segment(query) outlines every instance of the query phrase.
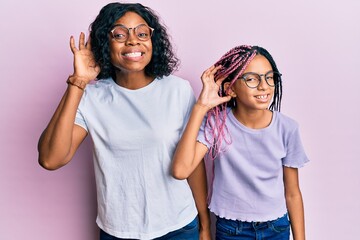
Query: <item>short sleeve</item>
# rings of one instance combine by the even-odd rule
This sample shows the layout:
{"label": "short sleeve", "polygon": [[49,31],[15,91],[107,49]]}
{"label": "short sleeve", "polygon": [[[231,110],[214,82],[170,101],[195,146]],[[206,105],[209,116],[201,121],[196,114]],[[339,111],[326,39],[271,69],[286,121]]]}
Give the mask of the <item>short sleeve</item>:
{"label": "short sleeve", "polygon": [[[211,145],[206,139],[205,129],[206,125],[207,117],[204,117],[203,121],[199,130],[198,137],[197,136],[197,141],[203,144],[209,149],[210,149]],[[208,133],[207,136],[209,135]]]}
{"label": "short sleeve", "polygon": [[75,122],[74,123],[79,126],[83,128],[88,132],[88,128],[86,124],[86,122],[80,109],[78,107],[75,118]]}
{"label": "short sleeve", "polygon": [[286,145],[286,155],[282,160],[284,166],[295,168],[299,168],[304,166],[309,160],[304,150],[301,140],[298,126],[292,131],[287,140]]}
{"label": "short sleeve", "polygon": [[194,105],[196,101],[196,99],[194,95],[193,91],[189,83],[188,88],[189,88],[188,91],[188,100],[186,112],[185,119],[185,123],[187,123]]}

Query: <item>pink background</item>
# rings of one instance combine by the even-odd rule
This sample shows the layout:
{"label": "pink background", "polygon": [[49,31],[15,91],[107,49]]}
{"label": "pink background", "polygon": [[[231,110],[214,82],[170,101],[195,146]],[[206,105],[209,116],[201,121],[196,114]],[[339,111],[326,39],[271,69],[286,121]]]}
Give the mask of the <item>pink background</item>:
{"label": "pink background", "polygon": [[[295,119],[300,123],[303,142],[311,162],[300,171],[301,183],[306,212],[307,239],[353,239],[358,233],[360,206],[360,156],[359,134],[360,112],[358,95],[360,87],[360,45],[360,2],[356,0],[330,1],[320,0],[290,1],[286,0],[272,1],[188,0],[174,1],[146,0],[140,2],[156,10],[168,27],[182,64],[180,70],[176,74],[190,81],[197,96],[201,87],[199,78],[203,70],[208,67],[230,48],[242,44],[261,45],[271,52],[284,76],[284,91],[282,112]],[[70,35],[78,36],[81,30],[87,33],[88,27],[100,10],[109,1],[98,1],[80,0],[74,1],[52,0],[15,1],[1,0],[0,5],[0,69],[1,73],[0,98],[0,239],[20,239],[53,240],[76,239],[93,240],[97,239],[98,230],[95,223],[96,205],[94,179],[89,138],[82,146],[70,164],[52,173],[43,169],[37,163],[37,140],[54,111],[66,87],[65,80],[72,71],[72,56],[68,44]]]}

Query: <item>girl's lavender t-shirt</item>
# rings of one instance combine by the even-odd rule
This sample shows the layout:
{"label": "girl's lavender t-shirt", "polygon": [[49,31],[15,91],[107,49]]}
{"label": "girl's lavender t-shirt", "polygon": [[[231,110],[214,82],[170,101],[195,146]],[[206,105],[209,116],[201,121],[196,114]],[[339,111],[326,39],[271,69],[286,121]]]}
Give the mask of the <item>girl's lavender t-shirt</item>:
{"label": "girl's lavender t-shirt", "polygon": [[[232,141],[231,145],[226,146],[224,141],[222,147],[227,148],[214,161],[214,174],[212,194],[209,205],[210,210],[216,215],[228,219],[246,221],[266,221],[276,219],[284,215],[287,211],[284,194],[283,167],[299,168],[309,161],[305,153],[301,142],[298,125],[295,121],[279,112],[274,111],[272,121],[268,127],[261,129],[252,129],[245,126],[238,121],[234,116],[231,110],[227,109],[226,125]],[[209,149],[210,145],[205,139],[204,126],[205,120],[198,135],[198,141],[205,144]],[[207,169],[211,169],[211,162],[206,161]]]}

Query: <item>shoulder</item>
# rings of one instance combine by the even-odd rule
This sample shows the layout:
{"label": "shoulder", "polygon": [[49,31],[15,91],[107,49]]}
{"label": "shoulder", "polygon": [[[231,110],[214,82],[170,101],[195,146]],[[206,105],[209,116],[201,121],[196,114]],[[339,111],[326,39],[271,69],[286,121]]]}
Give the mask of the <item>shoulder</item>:
{"label": "shoulder", "polygon": [[165,77],[157,79],[157,87],[161,87],[157,90],[159,90],[163,93],[167,94],[172,97],[175,98],[180,98],[187,99],[192,98],[194,97],[194,93],[189,81],[186,80],[180,77],[172,75],[170,75]]}
{"label": "shoulder", "polygon": [[163,78],[159,78],[159,82],[164,85],[169,86],[178,87],[182,88],[187,89],[191,88],[189,81],[177,76],[173,75],[168,75],[170,76],[164,76]]}
{"label": "shoulder", "polygon": [[299,126],[298,122],[292,118],[284,114],[277,111],[274,111],[275,120],[281,128],[291,131],[296,130]]}
{"label": "shoulder", "polygon": [[89,92],[96,91],[103,88],[109,87],[113,85],[112,82],[114,81],[110,78],[106,79],[102,79],[93,81],[88,84],[85,89],[85,92]]}
{"label": "shoulder", "polygon": [[112,79],[110,78],[108,79],[103,79],[90,82],[86,87],[83,94],[82,99],[83,102],[87,102],[91,100],[89,99],[97,99],[110,94],[108,94],[111,88],[113,88],[114,83]]}

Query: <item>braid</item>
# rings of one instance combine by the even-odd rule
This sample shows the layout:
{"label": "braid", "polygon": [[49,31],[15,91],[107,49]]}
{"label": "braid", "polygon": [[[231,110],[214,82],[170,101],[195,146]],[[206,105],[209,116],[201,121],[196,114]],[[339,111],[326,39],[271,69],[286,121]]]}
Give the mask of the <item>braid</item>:
{"label": "braid", "polygon": [[223,67],[218,71],[216,72],[215,77],[217,79],[226,76],[226,77],[241,66],[244,62],[250,53],[249,50],[251,50],[251,46],[242,45],[244,46],[239,46],[234,48],[229,51],[218,60],[214,65],[216,66],[220,65]]}
{"label": "braid", "polygon": [[[269,107],[270,110],[280,111],[281,110],[282,90],[282,80],[280,75],[276,75],[276,78],[274,79],[276,84],[275,83],[274,95],[273,100]],[[272,70],[276,72],[280,72],[278,69],[276,64],[273,58],[269,52],[265,49],[258,46],[256,46],[252,47],[261,55],[265,57],[269,62],[272,67]]]}
{"label": "braid", "polygon": [[[237,79],[241,76],[248,65],[257,54],[262,55],[269,61],[272,67],[273,71],[279,72],[274,60],[268,51],[263,48],[257,46],[241,45],[230,50],[221,57],[214,65],[217,66],[221,65],[222,66],[215,74],[215,81],[220,78],[225,78],[219,91],[219,96],[225,96]],[[231,136],[229,133],[225,123],[228,109],[227,108],[229,104],[232,107],[236,107],[236,103],[234,99],[229,102],[212,108],[207,114],[205,130],[205,140],[212,145],[207,156],[211,160],[215,159],[217,155],[225,150],[221,148],[223,140],[227,145],[231,145]],[[277,80],[275,78],[276,85],[275,87],[273,100],[269,107],[270,110],[280,111],[281,100],[282,96],[282,85],[280,75]],[[229,87],[224,90],[224,83],[230,82]]]}

